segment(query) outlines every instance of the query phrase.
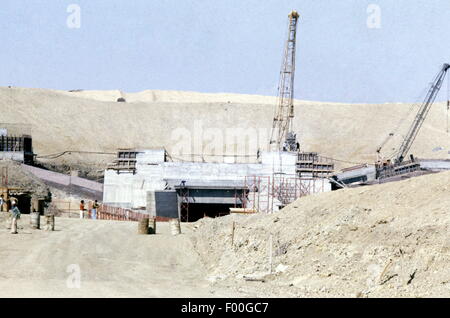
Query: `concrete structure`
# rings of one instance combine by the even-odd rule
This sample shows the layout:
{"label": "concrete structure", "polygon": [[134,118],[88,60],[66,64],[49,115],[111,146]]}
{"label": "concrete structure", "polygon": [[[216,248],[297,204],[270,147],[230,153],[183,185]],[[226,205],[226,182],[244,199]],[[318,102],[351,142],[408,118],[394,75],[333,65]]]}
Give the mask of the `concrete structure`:
{"label": "concrete structure", "polygon": [[23,163],[29,164],[33,164],[34,160],[34,156],[32,144],[31,130],[31,126],[24,124],[0,123],[0,160],[10,160],[17,161]]}
{"label": "concrete structure", "polygon": [[441,160],[425,159],[421,159],[419,160],[421,169],[429,170],[433,171],[437,171],[450,170],[450,160]]}
{"label": "concrete structure", "polygon": [[[265,188],[269,197],[274,189],[278,189],[275,183],[270,184],[271,180],[278,180],[275,176],[284,180],[295,179],[297,187],[307,188],[314,192],[332,190],[328,180],[321,178],[310,178],[303,180],[297,179],[297,170],[298,154],[291,152],[262,152],[258,163],[216,163],[194,162],[170,162],[164,149],[154,150],[119,150],[116,162],[105,170],[103,203],[110,205],[127,208],[148,210],[152,213],[158,213],[157,206],[167,216],[174,212],[172,202],[176,196],[178,212],[183,217],[183,209],[189,205],[190,212],[195,211],[197,218],[200,212],[195,210],[197,208],[208,214],[210,209],[219,213],[228,213],[231,206],[238,207],[248,207],[257,205],[261,208],[262,201],[255,202],[256,195],[248,195],[254,192],[258,192],[258,197],[263,196],[262,189]],[[283,206],[283,200],[274,200],[265,202],[275,207]],[[255,186],[256,176],[259,183]],[[292,195],[292,191],[285,191]]]}
{"label": "concrete structure", "polygon": [[34,160],[34,156],[32,146],[32,140],[31,136],[27,135],[15,136],[4,135],[0,135],[0,160],[10,160],[17,161],[23,163],[29,164],[33,164]]}

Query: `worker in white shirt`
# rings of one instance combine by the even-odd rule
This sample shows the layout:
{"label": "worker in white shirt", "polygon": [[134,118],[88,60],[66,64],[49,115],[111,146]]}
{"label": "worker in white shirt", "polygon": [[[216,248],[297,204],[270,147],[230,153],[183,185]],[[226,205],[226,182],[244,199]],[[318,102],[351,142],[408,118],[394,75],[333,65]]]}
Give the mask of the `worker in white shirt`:
{"label": "worker in white shirt", "polygon": [[12,200],[14,201],[11,201],[11,207],[10,211],[12,220],[11,225],[11,234],[18,234],[17,227],[17,220],[20,219],[20,214],[21,216],[20,210],[18,209],[16,201]]}

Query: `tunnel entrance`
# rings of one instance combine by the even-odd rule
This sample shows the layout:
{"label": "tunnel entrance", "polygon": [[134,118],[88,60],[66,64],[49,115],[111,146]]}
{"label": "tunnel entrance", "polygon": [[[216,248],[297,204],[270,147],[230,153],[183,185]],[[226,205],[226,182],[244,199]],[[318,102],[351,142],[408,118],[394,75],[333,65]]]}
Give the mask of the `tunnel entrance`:
{"label": "tunnel entrance", "polygon": [[204,217],[218,217],[230,214],[230,208],[241,208],[245,206],[246,198],[248,190],[238,182],[228,181],[215,182],[207,181],[184,181],[175,186],[177,194],[178,210],[182,222],[194,222]]}
{"label": "tunnel entrance", "polygon": [[224,216],[230,214],[230,208],[239,208],[243,206],[241,204],[237,205],[233,204],[219,204],[197,203],[190,203],[188,209],[181,210],[181,220],[188,222],[195,222],[202,218],[207,217],[214,218]]}

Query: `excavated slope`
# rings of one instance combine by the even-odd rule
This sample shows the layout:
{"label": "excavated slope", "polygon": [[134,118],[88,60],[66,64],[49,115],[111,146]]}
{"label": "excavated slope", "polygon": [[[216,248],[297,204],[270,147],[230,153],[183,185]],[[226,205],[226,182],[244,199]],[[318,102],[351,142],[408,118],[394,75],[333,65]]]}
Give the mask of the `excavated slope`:
{"label": "excavated slope", "polygon": [[[266,280],[266,282],[248,282],[252,284],[259,284],[260,295],[272,296],[335,297],[450,297],[450,188],[450,172],[444,172],[396,182],[313,195],[301,198],[278,213],[269,215],[239,216],[235,215],[216,219],[203,219],[196,224],[195,245],[210,273],[211,280],[236,282],[236,286],[244,283],[244,276]],[[272,274],[270,274],[270,248],[272,244]],[[232,225],[235,221],[234,239],[232,239]]]}

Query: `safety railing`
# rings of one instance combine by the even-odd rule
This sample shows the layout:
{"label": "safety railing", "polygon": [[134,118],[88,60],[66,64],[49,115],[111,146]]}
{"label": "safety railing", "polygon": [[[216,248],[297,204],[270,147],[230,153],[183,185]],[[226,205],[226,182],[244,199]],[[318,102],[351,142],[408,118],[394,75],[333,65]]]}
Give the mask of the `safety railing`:
{"label": "safety railing", "polygon": [[[145,211],[141,212],[134,211],[134,210],[117,207],[114,207],[103,204],[101,204],[97,210],[96,219],[103,220],[129,221],[138,221],[145,218],[149,218],[149,214]],[[90,216],[92,216],[92,210],[90,210]]]}

